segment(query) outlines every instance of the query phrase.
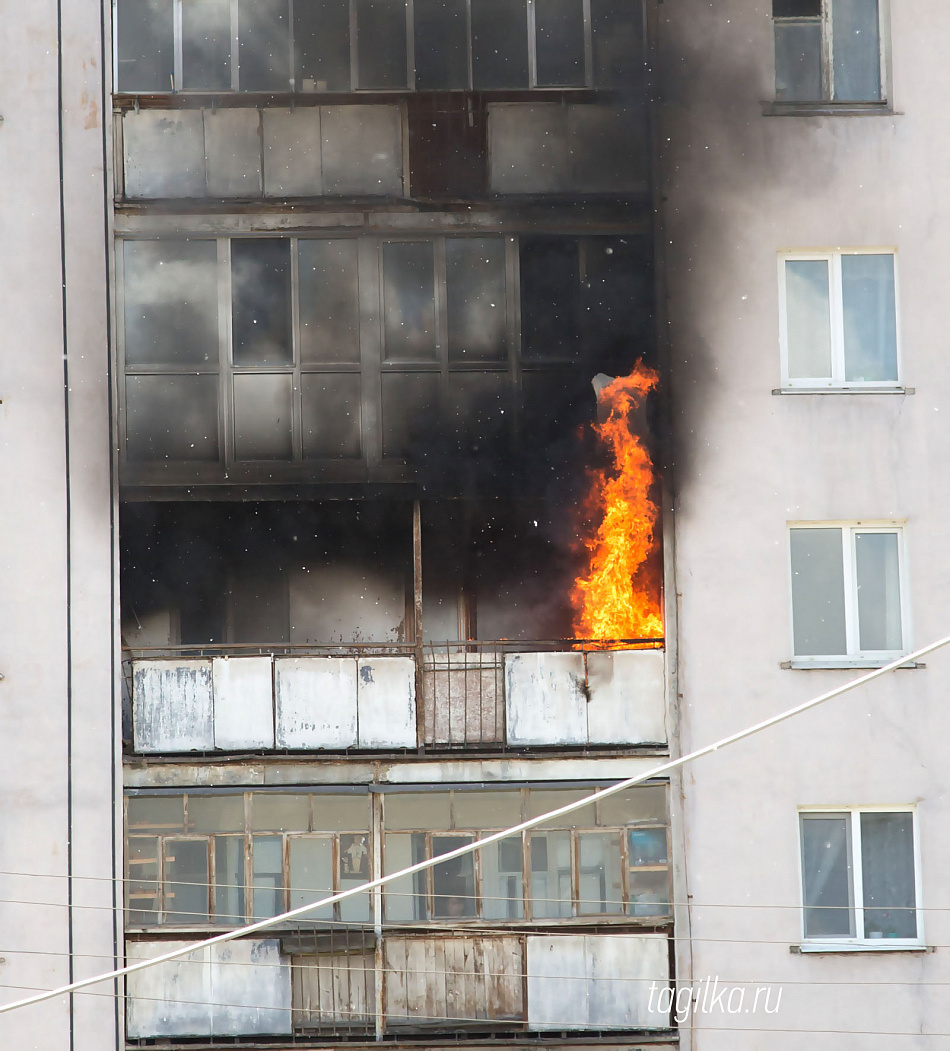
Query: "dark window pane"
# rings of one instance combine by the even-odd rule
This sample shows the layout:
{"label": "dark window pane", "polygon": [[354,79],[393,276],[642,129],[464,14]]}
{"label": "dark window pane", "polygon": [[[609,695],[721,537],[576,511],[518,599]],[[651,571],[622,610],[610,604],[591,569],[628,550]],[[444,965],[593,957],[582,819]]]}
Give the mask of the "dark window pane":
{"label": "dark window pane", "polygon": [[233,361],[235,365],[288,364],[293,360],[291,335],[290,240],[285,238],[267,239],[235,239],[231,241],[232,319]]}
{"label": "dark window pane", "polygon": [[117,13],[118,91],[167,92],[173,90],[174,60],[173,17],[173,0],[121,0]]}
{"label": "dark window pane", "polygon": [[406,7],[405,0],[356,0],[357,24],[358,84],[360,88],[381,89],[407,87]]}
{"label": "dark window pane", "polygon": [[439,416],[439,374],[429,372],[384,374],[381,378],[382,406],[382,444],[384,457],[409,457],[415,452],[424,452],[426,440]]}
{"label": "dark window pane", "polygon": [[846,815],[801,815],[801,833],[804,903],[804,928],[806,937],[854,937],[852,889],[852,867],[850,817]]}
{"label": "dark window pane", "polygon": [[209,919],[208,867],[208,842],[204,840],[183,840],[165,839],[164,844],[164,918],[166,923],[173,924],[193,925],[207,923]]}
{"label": "dark window pane", "polygon": [[583,8],[581,0],[535,0],[535,35],[537,84],[543,86],[583,85],[585,80],[584,57],[584,29]]}
{"label": "dark window pane", "polygon": [[128,365],[213,363],[218,361],[217,285],[217,247],[214,241],[125,241],[123,246],[125,358]]}
{"label": "dark window pane", "polygon": [[468,84],[468,59],[466,5],[464,0],[414,0],[415,86],[417,90],[466,88]]}
{"label": "dark window pane", "polygon": [[575,350],[576,329],[575,306],[579,292],[578,253],[577,242],[571,239],[536,238],[521,240],[522,348],[525,359],[561,359],[573,357]]}
{"label": "dark window pane", "polygon": [[301,376],[303,451],[304,458],[355,458],[361,455],[360,376],[356,374],[306,373]]}
{"label": "dark window pane", "polygon": [[821,0],[773,0],[773,17],[778,18],[807,17],[813,17],[817,18],[821,16]]}
{"label": "dark window pane", "polygon": [[594,84],[598,87],[624,87],[635,83],[644,74],[643,15],[638,5],[627,0],[590,0]]}
{"label": "dark window pane", "polygon": [[214,836],[215,875],[214,888],[214,922],[218,924],[237,926],[245,922],[244,866],[244,849],[245,841],[243,836],[220,836]]}
{"label": "dark window pane", "polygon": [[505,246],[503,237],[472,239],[464,238],[446,239],[448,338],[450,359],[456,361],[504,360],[507,355],[506,333]]}
{"label": "dark window pane", "polygon": [[292,375],[288,373],[280,374],[255,374],[238,374],[233,377],[234,389],[234,434],[235,456],[237,460],[288,460],[292,458]]}
{"label": "dark window pane", "polygon": [[490,455],[503,453],[511,419],[509,378],[506,372],[466,372],[454,372],[449,376],[447,413],[449,429],[454,439],[454,450],[461,455]]}
{"label": "dark window pane", "polygon": [[[433,869],[433,917],[450,919],[474,917],[476,913],[474,856],[470,853],[435,865]],[[473,842],[474,836],[433,836],[433,856],[437,857]]]}
{"label": "dark window pane", "polygon": [[239,86],[242,91],[290,91],[290,51],[288,5],[287,0],[240,0],[238,17],[239,55]]}
{"label": "dark window pane", "polygon": [[792,584],[794,653],[809,656],[847,654],[847,645],[845,622],[842,537],[840,528],[793,528],[790,532]]}
{"label": "dark window pane", "polygon": [[878,0],[835,0],[833,11],[833,36],[834,98],[839,101],[878,101],[881,97],[880,66],[880,46]]}
{"label": "dark window pane", "polygon": [[843,255],[841,261],[845,367],[845,377],[847,381],[894,382],[897,378],[896,302],[895,291],[894,256],[889,254],[861,254],[857,255]]}
{"label": "dark window pane", "polygon": [[860,817],[864,910],[864,936],[868,938],[917,938],[913,816],[909,813],[862,813]]}
{"label": "dark window pane", "polygon": [[384,310],[385,356],[386,360],[435,360],[436,354],[433,245],[429,242],[391,242],[383,245],[383,300]]}
{"label": "dark window pane", "polygon": [[284,906],[283,893],[283,839],[279,836],[254,836],[252,849],[253,865],[253,911],[255,920],[273,916],[283,911]]}
{"label": "dark window pane", "polygon": [[821,101],[823,96],[821,63],[821,24],[780,23],[775,23],[775,55],[776,101]]}
{"label": "dark window pane", "polygon": [[187,90],[229,90],[231,86],[231,45],[230,0],[182,0],[182,87]]}
{"label": "dark window pane", "polygon": [[523,0],[471,0],[471,19],[473,84],[476,89],[493,89],[526,87],[528,82],[528,54],[526,8]]}
{"label": "dark window pane", "polygon": [[855,564],[858,598],[858,614],[859,646],[862,651],[899,651],[902,645],[901,606],[900,599],[898,533],[873,532],[855,534]]}
{"label": "dark window pane", "polygon": [[184,376],[128,376],[126,380],[126,425],[128,458],[134,461],[159,461],[163,460],[204,461],[218,459],[218,426],[217,399],[218,377],[214,375]]}
{"label": "dark window pane", "polygon": [[348,0],[294,0],[294,30],[297,91],[346,91],[350,89],[350,17]]}
{"label": "dark window pane", "polygon": [[133,836],[126,839],[127,860],[129,880],[126,886],[127,900],[127,921],[130,926],[151,926],[158,923],[159,873],[158,857],[159,843],[158,837],[139,837]]}
{"label": "dark window pane", "polygon": [[315,240],[300,239],[298,243],[298,264],[301,360],[305,362],[360,362],[357,254],[357,240]]}

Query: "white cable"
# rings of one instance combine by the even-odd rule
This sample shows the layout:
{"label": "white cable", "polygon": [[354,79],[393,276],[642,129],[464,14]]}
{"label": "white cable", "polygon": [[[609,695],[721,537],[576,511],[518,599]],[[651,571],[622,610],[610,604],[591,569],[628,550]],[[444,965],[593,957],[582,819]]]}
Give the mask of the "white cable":
{"label": "white cable", "polygon": [[916,660],[950,643],[950,635],[856,678],[845,684],[694,751],[551,811],[440,855],[320,900],[154,957],[92,977],[76,981],[28,998],[0,1005],[0,1014],[70,993],[104,981],[114,980],[159,964],[186,956],[200,949],[234,940],[304,916],[315,910],[424,870],[469,853],[514,834],[530,829],[601,799],[663,774],[780,723]]}

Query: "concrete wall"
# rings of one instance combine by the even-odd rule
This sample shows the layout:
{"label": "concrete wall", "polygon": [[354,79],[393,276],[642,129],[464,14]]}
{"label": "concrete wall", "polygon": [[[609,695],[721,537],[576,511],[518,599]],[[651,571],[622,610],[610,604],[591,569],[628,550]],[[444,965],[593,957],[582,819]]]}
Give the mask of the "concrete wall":
{"label": "concrete wall", "polygon": [[[893,116],[765,116],[760,104],[774,95],[770,4],[762,0],[689,1],[656,6],[662,98],[659,113],[660,168],[674,399],[677,589],[680,594],[679,681],[683,749],[687,751],[849,680],[856,672],[784,669],[791,652],[787,522],[864,518],[906,520],[912,645],[931,641],[950,630],[946,533],[950,493],[940,480],[950,452],[950,390],[942,305],[946,298],[950,176],[950,120],[934,88],[941,82],[950,11],[940,0],[890,4]],[[717,974],[722,982],[784,987],[778,1013],[695,1014],[694,1050],[810,1051],[933,1048],[950,1029],[950,1006],[940,984],[950,981],[947,954],[793,955],[801,932],[797,808],[812,805],[918,805],[926,944],[947,945],[948,806],[943,759],[949,724],[945,689],[950,653],[937,653],[920,669],[903,671],[767,733],[691,765],[684,775],[694,983]],[[907,395],[772,395],[780,383],[777,254],[781,249],[895,247],[898,256],[900,328]]]}
{"label": "concrete wall", "polygon": [[[5,749],[0,775],[0,924],[3,933],[0,1000],[7,1001],[113,966],[113,789],[115,776],[112,692],[112,575],[108,349],[104,212],[100,5],[87,0],[63,6],[61,25],[52,0],[25,5],[0,4],[4,40],[0,79],[0,316],[3,320],[3,352],[0,356],[0,669],[0,737]],[[0,1016],[0,1047],[54,1049],[115,1046],[117,1021],[111,996],[77,996],[71,1010],[65,998]],[[71,941],[76,955],[71,973],[67,954]],[[60,111],[62,115],[62,186],[60,179]]]}

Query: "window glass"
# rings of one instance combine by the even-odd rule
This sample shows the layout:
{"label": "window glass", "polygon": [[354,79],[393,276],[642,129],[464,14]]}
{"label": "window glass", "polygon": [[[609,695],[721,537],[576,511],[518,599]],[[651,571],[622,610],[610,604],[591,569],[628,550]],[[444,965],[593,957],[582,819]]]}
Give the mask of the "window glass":
{"label": "window glass", "polygon": [[822,0],[773,0],[773,18],[800,18],[813,17],[817,18],[821,16],[821,6]]}
{"label": "window glass", "polygon": [[598,803],[600,825],[623,825],[638,821],[653,820],[666,821],[666,788],[661,784],[635,787],[612,795]]}
{"label": "window glass", "polygon": [[[339,841],[340,890],[346,890],[365,882],[371,878],[370,852],[370,838],[368,833],[341,834]],[[340,917],[345,922],[367,922],[370,917],[370,902],[368,893],[362,893],[346,899],[339,903]]]}
{"label": "window glass", "polygon": [[473,87],[477,90],[528,87],[527,17],[525,4],[516,0],[471,0],[471,20]]}
{"label": "window glass", "polygon": [[525,359],[570,359],[575,356],[576,340],[576,325],[575,310],[579,293],[578,247],[575,239],[540,237],[522,239],[520,245],[521,262],[522,354]]}
{"label": "window glass", "polygon": [[127,365],[161,365],[216,364],[218,359],[217,286],[217,247],[214,241],[128,241],[123,242],[124,319],[125,323],[125,357]]}
{"label": "window glass", "polygon": [[357,270],[357,240],[299,239],[298,244],[298,275],[299,285],[301,360],[305,362],[337,362],[358,363],[360,359],[359,328],[359,294]]}
{"label": "window glass", "polygon": [[357,793],[335,795],[321,793],[313,795],[313,827],[315,831],[328,831],[335,830],[350,831],[368,829],[370,818],[369,795]]}
{"label": "window glass", "polygon": [[533,918],[538,919],[571,917],[572,910],[571,834],[567,832],[535,832],[530,833],[529,847],[532,913]]}
{"label": "window glass", "polygon": [[822,46],[822,31],[820,22],[810,23],[790,23],[776,22],[774,27],[775,45],[776,100],[781,101],[803,102],[820,101],[823,97],[821,60]]}
{"label": "window glass", "polygon": [[[531,790],[529,794],[529,817],[536,817],[593,794],[594,788],[571,790]],[[593,826],[595,822],[595,804],[591,803],[560,817],[551,819],[550,825],[559,828]]]}
{"label": "window glass", "polygon": [[864,937],[869,938],[917,938],[913,817],[911,813],[862,813],[860,817],[864,918]]}
{"label": "window glass", "polygon": [[292,436],[292,393],[293,377],[290,373],[274,374],[237,374],[233,378],[234,406],[234,436],[235,458],[239,460],[291,460],[293,455]]}
{"label": "window glass", "polygon": [[579,887],[578,914],[618,913],[623,911],[621,837],[618,833],[581,834],[578,838],[578,883]]}
{"label": "window glass", "polygon": [[206,461],[218,459],[218,379],[216,375],[146,376],[126,376],[126,451],[131,461]]}
{"label": "window glass", "polygon": [[581,0],[534,0],[535,21],[536,75],[538,86],[560,86],[583,85],[585,81],[585,63],[584,58],[585,40],[583,6]]}
{"label": "window glass", "polygon": [[450,238],[445,241],[449,356],[452,361],[504,360],[507,355],[506,336],[505,248],[503,237],[491,238]]}
{"label": "window glass", "polygon": [[244,884],[245,880],[244,857],[245,840],[243,836],[227,835],[217,835],[212,838],[215,863],[214,894],[214,923],[235,926],[245,922],[245,895]]}
{"label": "window glass", "polygon": [[850,825],[850,815],[821,815],[801,815],[805,933],[805,937],[850,937],[854,935],[852,888],[852,863]]}
{"label": "window glass", "polygon": [[239,0],[238,15],[239,55],[239,82],[242,91],[290,91],[290,42],[287,0]]}
{"label": "window glass", "polygon": [[[289,862],[290,908],[294,909],[329,896],[333,894],[333,839],[327,836],[294,836],[289,838]],[[333,918],[333,906],[312,910],[303,920],[327,920]]]}
{"label": "window glass", "polygon": [[595,86],[605,88],[630,86],[643,72],[643,16],[637,5],[624,0],[590,0],[593,70]]}
{"label": "window glass", "polygon": [[205,796],[199,795],[189,795],[187,801],[189,831],[201,833],[214,832],[243,832],[245,827],[244,806],[244,798],[242,794]]}
{"label": "window glass", "polygon": [[426,454],[430,434],[438,424],[440,412],[440,378],[438,372],[385,373],[381,378],[382,444],[384,457],[408,458]]}
{"label": "window glass", "polygon": [[407,86],[406,0],[355,0],[357,24],[358,81],[359,88],[382,89],[403,88]]}
{"label": "window glass", "polygon": [[265,364],[290,364],[294,361],[291,337],[290,244],[289,238],[236,238],[231,241],[231,280],[233,361],[235,365],[246,366]]}
{"label": "window glass", "polygon": [[255,835],[253,839],[252,847],[253,865],[253,911],[255,920],[277,915],[283,911],[283,836]]}
{"label": "window glass", "polygon": [[823,378],[832,375],[829,279],[829,264],[827,260],[785,260],[787,358],[788,375],[792,379]]}
{"label": "window glass", "polygon": [[[389,882],[384,888],[384,904],[386,920],[397,922],[428,919],[428,913],[426,905],[425,884],[425,871]],[[386,833],[384,848],[384,873],[392,874],[426,859],[426,837],[424,833],[402,834]]]}
{"label": "window glass", "polygon": [[122,0],[117,7],[118,91],[167,92],[173,90],[174,60],[173,0]]}
{"label": "window glass", "polygon": [[169,832],[184,831],[183,796],[129,796],[127,803],[127,822],[130,831],[145,831],[165,834]]}
{"label": "window glass", "polygon": [[208,899],[208,840],[164,839],[164,917],[166,923],[191,925],[208,923]]}
{"label": "window glass", "polygon": [[310,828],[309,805],[310,798],[307,794],[297,793],[289,794],[256,792],[251,795],[251,830],[256,831],[306,831]]}
{"label": "window glass", "polygon": [[359,375],[321,372],[302,374],[301,379],[301,422],[304,459],[316,458],[325,459],[358,458],[361,454],[361,381]]}
{"label": "window glass", "polygon": [[[433,891],[433,914],[435,918],[446,919],[473,918],[476,914],[474,855],[470,853],[435,864],[432,869]],[[433,856],[438,857],[473,842],[475,836],[467,835],[433,836]]]}
{"label": "window glass", "polygon": [[182,38],[182,88],[186,90],[231,90],[231,0],[182,0],[181,6]]}
{"label": "window glass", "polygon": [[832,15],[832,44],[835,99],[839,101],[878,101],[881,97],[880,65],[879,0],[834,0]]}
{"label": "window glass", "polygon": [[898,534],[883,532],[857,532],[855,536],[855,546],[859,639],[860,649],[870,651],[899,651],[902,647],[901,608],[899,574]]}
{"label": "window glass", "polygon": [[853,254],[841,256],[843,321],[844,326],[845,378],[849,381],[897,381],[896,323],[894,257],[890,254]]}
{"label": "window glass", "polygon": [[840,528],[794,528],[790,530],[794,651],[798,655],[839,655],[847,652],[843,567],[842,537]]}
{"label": "window glass", "polygon": [[454,794],[454,827],[466,829],[501,829],[515,825],[521,821],[521,795],[519,790],[471,791],[456,790]]}
{"label": "window glass", "polygon": [[522,837],[518,834],[481,848],[480,861],[482,880],[482,914],[485,919],[523,919],[523,870]]}
{"label": "window glass", "polygon": [[296,90],[304,92],[345,91],[350,90],[350,13],[348,0],[294,0],[293,8],[294,26]]}
{"label": "window glass", "polygon": [[647,868],[668,864],[668,846],[667,831],[665,827],[645,827],[628,829],[628,843],[629,863],[632,868]]}
{"label": "window glass", "polygon": [[157,837],[143,837],[135,836],[127,839],[127,860],[129,879],[127,886],[127,923],[131,926],[150,926],[158,923],[159,868],[158,858],[159,842]]}
{"label": "window glass", "polygon": [[415,86],[416,90],[447,89],[460,89],[468,86],[468,60],[466,0],[413,0],[415,71]]}
{"label": "window glass", "polygon": [[387,830],[446,830],[450,828],[450,797],[447,791],[440,792],[392,793],[384,794],[384,822]]}
{"label": "window glass", "polygon": [[433,246],[431,242],[391,242],[383,245],[383,283],[385,355],[388,360],[436,360],[436,349],[434,273]]}

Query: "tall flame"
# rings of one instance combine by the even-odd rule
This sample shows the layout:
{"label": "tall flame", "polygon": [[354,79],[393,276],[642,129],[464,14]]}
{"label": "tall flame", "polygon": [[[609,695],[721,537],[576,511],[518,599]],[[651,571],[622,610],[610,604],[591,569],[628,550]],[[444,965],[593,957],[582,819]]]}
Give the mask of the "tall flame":
{"label": "tall flame", "polygon": [[587,519],[597,523],[595,533],[582,539],[589,556],[588,572],[576,578],[571,595],[574,637],[580,639],[613,640],[663,637],[663,626],[656,583],[650,583],[648,559],[654,549],[658,507],[651,497],[654,480],[652,460],[635,428],[633,418],[658,380],[658,373],[638,362],[630,376],[614,378],[600,393],[601,415],[607,409],[607,418],[592,426],[599,440],[610,452],[610,468],[591,472],[591,488],[586,501]]}

